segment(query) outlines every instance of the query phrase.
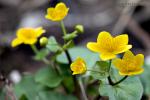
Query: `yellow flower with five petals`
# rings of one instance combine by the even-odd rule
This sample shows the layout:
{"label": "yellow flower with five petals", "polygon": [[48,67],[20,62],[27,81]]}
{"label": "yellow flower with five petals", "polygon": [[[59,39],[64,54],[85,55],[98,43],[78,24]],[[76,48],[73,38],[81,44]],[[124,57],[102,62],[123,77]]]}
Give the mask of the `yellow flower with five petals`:
{"label": "yellow flower with five petals", "polygon": [[55,8],[51,7],[47,9],[47,15],[45,15],[45,18],[53,21],[60,21],[64,19],[67,15],[69,10],[69,8],[67,8],[65,4],[61,2],[57,4]]}
{"label": "yellow flower with five petals", "polygon": [[119,70],[119,74],[122,75],[128,75],[128,76],[140,74],[145,70],[141,67],[143,65],[144,61],[144,55],[142,54],[137,54],[135,57],[134,55],[131,51],[127,51],[127,53],[126,51],[123,57],[123,59],[118,58],[114,60],[113,59],[113,63],[118,70]]}
{"label": "yellow flower with five petals", "polygon": [[15,47],[21,44],[27,44],[31,45],[36,43],[39,36],[40,37],[44,32],[45,34],[45,30],[41,27],[37,27],[39,28],[22,28],[18,29],[17,34],[16,32],[17,37],[11,42],[11,46],[14,47]]}
{"label": "yellow flower with five petals", "polygon": [[121,35],[114,37],[112,37],[110,33],[105,31],[103,31],[99,33],[97,40],[97,42],[88,42],[87,47],[89,49],[95,52],[101,53],[100,54],[100,58],[103,60],[109,60],[115,58],[117,54],[123,53],[124,52],[132,48],[132,45],[128,45],[128,35],[126,34]]}
{"label": "yellow flower with five petals", "polygon": [[87,69],[86,64],[84,60],[85,59],[83,59],[80,57],[78,57],[71,65],[70,67],[73,72],[73,75],[77,74],[81,74],[85,73]]}

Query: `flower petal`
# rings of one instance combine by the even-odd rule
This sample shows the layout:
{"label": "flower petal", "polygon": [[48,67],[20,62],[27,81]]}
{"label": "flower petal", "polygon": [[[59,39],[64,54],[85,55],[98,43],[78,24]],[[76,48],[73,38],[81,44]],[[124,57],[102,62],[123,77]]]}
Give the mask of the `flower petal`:
{"label": "flower petal", "polygon": [[122,60],[119,58],[115,58],[117,59],[114,59],[112,63],[114,64],[117,69],[121,70],[122,68]]}
{"label": "flower petal", "polygon": [[84,60],[82,58],[78,57],[71,65],[70,67],[73,72],[73,75],[78,74],[82,74],[86,72],[87,68],[86,69],[86,64]]}
{"label": "flower petal", "polygon": [[101,61],[102,60],[104,61],[112,59],[116,57],[117,56],[111,53],[102,53],[104,54],[100,54]]}
{"label": "flower petal", "polygon": [[97,40],[98,44],[99,43],[105,44],[103,43],[110,41],[112,38],[111,34],[109,32],[103,31],[99,33]]}
{"label": "flower petal", "polygon": [[134,54],[129,50],[127,51],[126,51],[123,57],[123,60],[130,60],[134,58]]}
{"label": "flower petal", "polygon": [[87,48],[95,52],[100,52],[101,51],[100,47],[101,48],[99,44],[95,42],[88,42],[87,44]]}
{"label": "flower petal", "polygon": [[130,72],[123,72],[119,71],[119,74],[124,76],[127,75],[129,76],[141,74],[144,70],[145,69],[141,68],[140,69]]}
{"label": "flower petal", "polygon": [[39,27],[35,29],[35,33],[37,37],[41,36],[42,34],[46,32],[42,27]]}
{"label": "flower petal", "polygon": [[51,20],[55,17],[54,14],[55,11],[54,8],[48,8],[47,11],[47,15],[45,17],[46,19],[50,19]]}
{"label": "flower petal", "polygon": [[132,45],[117,46],[116,44],[116,51],[115,49],[114,54],[117,54],[125,52],[132,48]]}
{"label": "flower petal", "polygon": [[48,15],[52,15],[54,12],[54,8],[51,7],[47,9],[47,13]]}
{"label": "flower petal", "polygon": [[143,54],[139,54],[135,56],[134,59],[136,63],[135,66],[140,67],[143,65],[144,61],[144,55]]}
{"label": "flower petal", "polygon": [[23,43],[20,39],[16,38],[11,42],[11,46],[14,47],[15,47]]}
{"label": "flower petal", "polygon": [[127,34],[123,34],[123,35],[116,36],[114,39],[114,42],[119,46],[123,46],[128,44],[128,35]]}
{"label": "flower petal", "polygon": [[55,8],[55,10],[59,10],[63,11],[67,10],[67,9],[66,5],[62,2],[61,2],[57,4]]}
{"label": "flower petal", "polygon": [[31,45],[36,43],[37,42],[37,38],[33,38],[31,39],[27,39],[23,41],[24,44],[28,44]]}

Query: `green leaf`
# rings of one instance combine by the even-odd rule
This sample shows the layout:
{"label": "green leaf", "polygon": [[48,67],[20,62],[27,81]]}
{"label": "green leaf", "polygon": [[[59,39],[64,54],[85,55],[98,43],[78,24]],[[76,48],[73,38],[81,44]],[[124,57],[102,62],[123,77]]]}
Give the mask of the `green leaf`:
{"label": "green leaf", "polygon": [[64,85],[67,91],[67,92],[72,93],[74,90],[75,89],[73,80],[72,76],[67,76],[69,77],[64,77],[63,82]]}
{"label": "green leaf", "polygon": [[65,34],[67,35],[63,36],[63,39],[69,41],[67,40],[71,40],[75,38],[76,36],[77,38],[77,34],[76,33],[72,33],[70,34]]}
{"label": "green leaf", "polygon": [[54,36],[50,36],[48,40],[48,44],[45,46],[52,52],[57,52],[60,48],[60,47],[56,40]]}
{"label": "green leaf", "polygon": [[36,60],[41,60],[46,57],[49,53],[49,50],[47,49],[43,49],[39,51],[34,58]]}
{"label": "green leaf", "polygon": [[35,81],[39,83],[49,87],[52,88],[56,87],[61,83],[62,79],[62,77],[57,74],[55,70],[54,70],[49,66],[50,67],[45,67],[41,69],[36,73],[35,77]]}
{"label": "green leaf", "polygon": [[49,92],[45,91],[43,92],[39,92],[38,99],[35,100],[77,100],[77,98],[71,95],[64,95],[56,92],[52,92],[48,91]]}
{"label": "green leaf", "polygon": [[145,64],[143,67],[144,67],[144,74],[143,72],[140,76],[140,78],[144,87],[144,93],[148,95],[150,95],[150,65]]}
{"label": "green leaf", "polygon": [[[98,59],[99,61],[99,55],[96,53],[90,52],[87,48],[81,47],[73,47],[75,48],[70,48],[69,51],[70,57],[71,55],[72,60],[74,60],[78,57],[80,56],[81,57],[84,59],[87,65],[87,67],[92,67],[95,63]],[[56,60],[61,63],[66,63],[67,65],[68,61],[64,52],[61,53],[61,54],[57,56]]]}
{"label": "green leaf", "polygon": [[97,61],[93,68],[91,69],[94,71],[91,71],[91,75],[96,79],[103,79],[108,77],[109,75],[109,63],[105,61]]}
{"label": "green leaf", "polygon": [[104,96],[108,96],[109,98],[109,100],[141,100],[141,99],[143,92],[143,88],[141,83],[139,79],[140,78],[134,77],[128,77],[127,79],[118,85],[114,86],[109,85],[107,84],[103,84],[105,83],[100,84],[99,91],[100,95]]}
{"label": "green leaf", "polygon": [[27,75],[23,77],[20,83],[16,84],[14,87],[15,94],[17,97],[17,98],[21,100],[25,97],[28,99],[26,100],[35,100],[36,97],[39,91],[44,90],[44,86],[40,85],[42,84],[38,84],[34,81],[34,77],[30,75]]}

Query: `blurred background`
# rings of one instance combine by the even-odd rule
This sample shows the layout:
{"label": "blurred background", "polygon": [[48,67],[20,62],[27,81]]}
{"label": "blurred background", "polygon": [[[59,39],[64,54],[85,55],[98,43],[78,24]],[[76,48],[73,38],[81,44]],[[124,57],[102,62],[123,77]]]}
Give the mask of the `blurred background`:
{"label": "blurred background", "polygon": [[[43,26],[47,32],[43,35],[47,36],[54,35],[59,42],[63,42],[60,37],[62,36],[60,27],[58,23],[49,21],[45,19],[46,9],[53,6],[59,2],[65,2],[70,9],[69,11],[69,15],[65,18],[64,22],[69,33],[73,31],[76,24],[82,24],[85,28],[85,32],[75,39],[75,44],[85,46],[88,41],[96,41],[97,36],[100,31],[108,31],[114,35],[125,33],[129,35],[129,40],[132,45],[133,43],[133,51],[136,53],[141,53],[145,54],[146,62],[150,64],[150,0],[0,0],[0,69],[1,73],[3,73],[8,77],[17,82],[20,78],[19,75],[23,72],[36,72],[43,64],[42,62],[38,62],[33,60],[32,58],[34,54],[28,45],[20,45],[19,47],[13,48],[10,45],[12,40],[16,34],[16,30],[21,27],[36,27]],[[40,48],[39,44],[36,45]]]}

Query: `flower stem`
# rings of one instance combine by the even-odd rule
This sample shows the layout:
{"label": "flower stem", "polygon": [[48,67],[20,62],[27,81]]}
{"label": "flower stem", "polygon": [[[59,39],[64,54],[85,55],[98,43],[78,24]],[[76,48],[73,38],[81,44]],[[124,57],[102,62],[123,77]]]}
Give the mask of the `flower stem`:
{"label": "flower stem", "polygon": [[64,20],[60,21],[61,26],[64,36],[67,34],[65,26],[63,21]]}
{"label": "flower stem", "polygon": [[[109,84],[112,85],[114,84],[112,80],[111,79],[110,75],[109,75],[107,79],[108,79]],[[109,63],[109,67],[108,72],[110,73],[112,60],[110,60]]]}
{"label": "flower stem", "polygon": [[37,54],[39,52],[35,45],[30,45],[32,49],[34,52],[35,53]]}
{"label": "flower stem", "polygon": [[72,62],[72,60],[70,55],[68,51],[69,50],[66,50],[64,51],[66,56],[67,56],[69,66]]}
{"label": "flower stem", "polygon": [[80,87],[84,100],[88,100],[84,87],[82,80],[83,79],[79,79],[79,83]]}
{"label": "flower stem", "polygon": [[114,86],[124,81],[128,76],[127,75],[125,76],[120,80],[112,85],[113,86]]}
{"label": "flower stem", "polygon": [[[39,51],[35,45],[30,45],[35,54],[39,53]],[[43,58],[42,61],[46,64],[50,64],[49,60],[47,58]]]}
{"label": "flower stem", "polygon": [[[110,85],[114,86],[120,83],[125,80],[128,76],[123,77],[122,79],[115,83],[113,82],[110,76],[110,74],[108,77],[108,81]],[[112,59],[111,61],[110,59],[109,66],[109,73],[111,69],[111,67]]]}
{"label": "flower stem", "polygon": [[109,64],[109,70],[108,70],[110,73],[111,67],[112,59],[111,61],[110,59]]}
{"label": "flower stem", "polygon": [[[80,98],[80,93],[79,95],[80,92],[78,90],[80,87],[84,100],[88,100],[85,92],[85,89],[84,89],[82,81],[81,80],[78,84],[78,81],[76,77],[76,76],[73,75],[73,79],[75,86],[75,91],[74,91],[76,95]],[[69,50],[64,50],[66,56],[68,60],[68,62],[69,66],[72,62],[71,56],[70,55],[68,51]],[[60,21],[61,26],[63,33],[64,36],[67,35],[67,32],[64,24],[63,21]],[[64,40],[65,43],[68,42]]]}

